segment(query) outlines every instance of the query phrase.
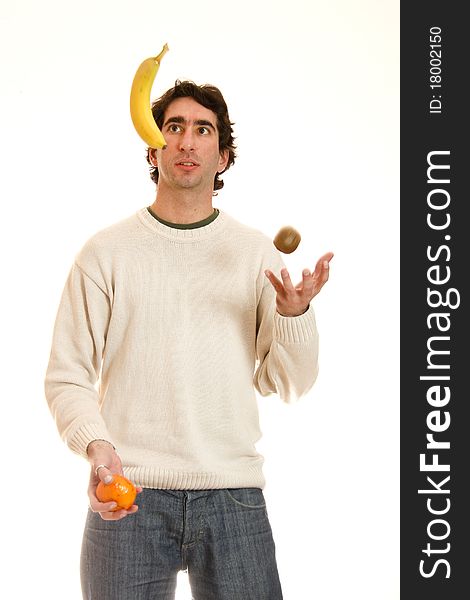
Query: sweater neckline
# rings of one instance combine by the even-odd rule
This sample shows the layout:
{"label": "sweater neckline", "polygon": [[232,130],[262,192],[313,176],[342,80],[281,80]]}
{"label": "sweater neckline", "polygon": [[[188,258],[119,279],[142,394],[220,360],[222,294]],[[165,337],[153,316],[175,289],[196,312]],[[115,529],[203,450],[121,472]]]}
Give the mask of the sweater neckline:
{"label": "sweater neckline", "polygon": [[172,240],[183,242],[189,242],[196,241],[208,238],[216,234],[225,228],[227,221],[227,215],[223,211],[219,209],[219,213],[217,217],[208,224],[201,227],[190,229],[179,229],[166,225],[154,218],[149,212],[146,206],[137,211],[136,215],[142,224],[153,233]]}
{"label": "sweater neckline", "polygon": [[201,220],[196,222],[180,224],[181,223],[173,223],[165,220],[160,217],[152,210],[151,206],[148,206],[147,209],[152,216],[157,220],[167,226],[178,229],[195,229],[209,224],[218,217],[219,211],[217,208],[214,208],[212,214],[205,218]]}

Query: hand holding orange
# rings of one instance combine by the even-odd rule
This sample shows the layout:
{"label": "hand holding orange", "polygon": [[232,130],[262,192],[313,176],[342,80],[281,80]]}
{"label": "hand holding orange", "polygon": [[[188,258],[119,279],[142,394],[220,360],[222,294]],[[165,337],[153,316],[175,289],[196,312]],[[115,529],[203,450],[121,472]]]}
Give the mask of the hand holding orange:
{"label": "hand holding orange", "polygon": [[100,481],[96,489],[96,496],[100,502],[109,502],[113,501],[117,503],[117,507],[113,509],[113,512],[122,509],[128,510],[133,504],[137,494],[137,490],[133,483],[123,476],[113,472],[113,481],[107,484]]}

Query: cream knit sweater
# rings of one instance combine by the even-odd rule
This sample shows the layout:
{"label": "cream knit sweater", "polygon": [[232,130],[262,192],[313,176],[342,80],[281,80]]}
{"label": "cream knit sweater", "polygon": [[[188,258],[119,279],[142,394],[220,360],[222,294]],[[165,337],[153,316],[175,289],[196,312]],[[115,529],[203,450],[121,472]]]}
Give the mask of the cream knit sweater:
{"label": "cream knit sweater", "polygon": [[73,451],[85,457],[87,444],[97,438],[113,443],[122,460],[125,475],[140,486],[164,489],[204,489],[232,487],[264,487],[263,459],[254,446],[261,436],[255,389],[264,397],[275,392],[287,403],[299,398],[311,388],[317,376],[318,336],[312,307],[299,317],[283,317],[275,311],[275,292],[263,271],[269,267],[278,277],[283,261],[267,235],[237,222],[222,210],[214,221],[197,229],[176,229],[160,223],[144,207],[131,217],[101,231],[89,239],[78,254],[66,282],[55,323],[50,359],[45,382],[46,397],[61,436]]}

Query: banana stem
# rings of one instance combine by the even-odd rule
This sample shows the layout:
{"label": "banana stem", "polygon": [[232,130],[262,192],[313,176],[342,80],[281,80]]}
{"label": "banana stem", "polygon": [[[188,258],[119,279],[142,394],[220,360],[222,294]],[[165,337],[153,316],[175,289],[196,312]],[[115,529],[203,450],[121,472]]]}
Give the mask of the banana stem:
{"label": "banana stem", "polygon": [[155,61],[159,64],[161,60],[168,50],[169,50],[168,45],[169,44],[165,43],[160,54],[155,57]]}

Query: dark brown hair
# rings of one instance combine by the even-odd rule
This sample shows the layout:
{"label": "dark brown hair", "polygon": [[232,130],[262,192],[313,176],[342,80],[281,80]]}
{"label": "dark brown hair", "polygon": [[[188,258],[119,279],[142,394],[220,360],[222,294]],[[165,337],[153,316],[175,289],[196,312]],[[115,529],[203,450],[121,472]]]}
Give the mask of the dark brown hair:
{"label": "dark brown hair", "polygon": [[[172,101],[178,98],[185,97],[190,97],[203,106],[216,114],[217,118],[217,127],[219,138],[219,151],[222,152],[228,149],[229,155],[227,165],[221,173],[216,173],[214,180],[214,191],[221,189],[224,185],[224,181],[218,178],[222,173],[226,171],[234,164],[236,156],[232,125],[234,124],[230,120],[226,103],[219,89],[211,84],[196,85],[193,81],[184,81],[176,80],[174,87],[165,92],[162,96],[152,103],[152,113],[158,127],[161,129],[163,124],[164,113]],[[149,157],[149,153],[152,148],[147,148],[147,161],[150,165],[150,175],[152,180],[157,184],[159,175],[157,167],[151,164]]]}

